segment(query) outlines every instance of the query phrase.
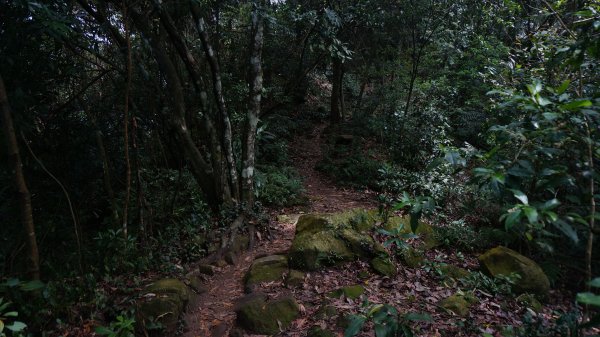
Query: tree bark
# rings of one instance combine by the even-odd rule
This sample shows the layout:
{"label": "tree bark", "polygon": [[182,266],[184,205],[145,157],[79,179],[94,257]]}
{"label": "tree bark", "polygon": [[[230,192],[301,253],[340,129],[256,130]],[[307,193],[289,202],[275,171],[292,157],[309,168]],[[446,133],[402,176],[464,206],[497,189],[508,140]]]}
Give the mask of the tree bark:
{"label": "tree bark", "polygon": [[259,8],[255,7],[252,13],[252,28],[250,44],[249,77],[249,95],[242,158],[242,172],[241,176],[242,200],[246,203],[247,207],[252,208],[254,203],[254,183],[255,161],[255,148],[258,117],[260,115],[263,83],[262,61],[263,31],[263,19]]}
{"label": "tree bark", "polygon": [[229,173],[230,187],[234,201],[240,201],[240,192],[238,182],[238,175],[235,164],[235,157],[233,151],[233,141],[231,125],[225,102],[224,96],[222,90],[221,73],[217,57],[210,42],[204,19],[199,13],[197,7],[192,4],[192,11],[196,25],[202,44],[206,56],[211,70],[213,89],[213,93],[217,102],[217,107],[219,111],[219,129],[222,143],[223,151]]}
{"label": "tree bark", "polygon": [[185,121],[185,102],[183,90],[181,86],[182,82],[177,72],[175,65],[165,50],[162,39],[155,34],[153,34],[148,22],[148,18],[144,16],[140,13],[130,8],[130,15],[136,26],[144,36],[148,38],[155,58],[161,70],[164,74],[170,98],[172,110],[166,117],[170,127],[175,133],[178,144],[182,149],[191,166],[191,171],[207,199],[207,201],[213,210],[217,210],[219,206],[223,201],[215,185],[214,175],[219,173],[214,171],[204,158],[199,148],[195,144]]}
{"label": "tree bark", "polygon": [[0,74],[0,104],[2,111],[2,122],[8,148],[9,161],[14,175],[14,182],[17,190],[19,201],[21,221],[27,236],[26,240],[28,247],[28,271],[29,277],[33,280],[40,280],[40,267],[39,252],[37,244],[36,235],[32,212],[31,196],[27,186],[22,168],[22,164],[16,135],[5,86],[2,78]]}
{"label": "tree bark", "polygon": [[332,81],[331,101],[330,114],[330,118],[331,124],[337,124],[341,122],[340,99],[340,92],[342,77],[342,61],[338,58],[333,58],[332,65],[333,76]]}

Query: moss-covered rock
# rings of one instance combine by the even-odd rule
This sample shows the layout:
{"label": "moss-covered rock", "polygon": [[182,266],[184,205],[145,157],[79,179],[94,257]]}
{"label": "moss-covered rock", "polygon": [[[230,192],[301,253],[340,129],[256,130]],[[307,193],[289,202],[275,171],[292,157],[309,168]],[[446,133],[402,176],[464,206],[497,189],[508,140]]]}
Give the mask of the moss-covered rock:
{"label": "moss-covered rock", "polygon": [[248,236],[244,235],[240,235],[236,236],[231,246],[230,247],[229,252],[237,256],[238,255],[247,249],[249,245],[249,240]]}
{"label": "moss-covered rock", "polygon": [[327,296],[333,298],[340,298],[342,295],[350,299],[354,299],[358,298],[364,293],[365,289],[363,286],[359,285],[353,285],[351,286],[346,286],[335,290],[328,293]]}
{"label": "moss-covered rock", "polygon": [[464,278],[470,275],[469,271],[463,268],[456,266],[448,264],[443,264],[439,266],[439,269],[441,273],[444,278],[448,278],[459,279]]}
{"label": "moss-covered rock", "polygon": [[236,306],[237,321],[239,325],[251,333],[260,334],[273,335],[279,333],[281,323],[281,328],[285,329],[292,321],[298,317],[300,310],[298,305],[293,297],[289,296],[284,297],[271,301],[267,301],[266,295],[258,294],[252,294],[240,300]]}
{"label": "moss-covered rock", "polygon": [[153,293],[159,295],[171,294],[177,297],[182,304],[187,304],[189,297],[189,292],[187,286],[181,281],[177,279],[162,279],[153,283],[146,288],[146,293]]}
{"label": "moss-covered rock", "polygon": [[310,328],[308,332],[307,337],[335,337],[335,335],[331,332],[327,330],[323,330],[320,326],[314,326]]}
{"label": "moss-covered rock", "polygon": [[256,259],[252,264],[245,276],[245,285],[248,292],[257,284],[263,282],[282,280],[288,269],[288,261],[286,256],[282,255],[272,255]]}
{"label": "moss-covered rock", "polygon": [[326,319],[331,318],[338,315],[338,311],[337,310],[334,306],[330,305],[324,305],[319,308],[315,314],[315,318],[322,320]]}
{"label": "moss-covered rock", "polygon": [[515,281],[514,290],[519,293],[533,293],[543,298],[547,297],[550,288],[550,284],[548,278],[540,267],[532,260],[506,247],[501,246],[490,249],[479,257],[480,266],[485,273],[492,276],[503,275],[508,276],[514,273],[520,274],[520,279]]}
{"label": "moss-covered rock", "polygon": [[296,227],[296,235],[306,234],[318,232],[326,230],[331,225],[328,219],[321,215],[313,214],[308,214],[300,216],[297,222]]}
{"label": "moss-covered rock", "polygon": [[296,234],[288,255],[291,267],[303,270],[315,270],[341,262],[354,260],[360,257],[371,257],[376,255],[378,251],[384,249],[377,244],[370,235],[355,230],[349,224],[353,218],[352,213],[340,213],[342,214],[318,215],[304,215],[299,218],[296,228]]}
{"label": "moss-covered rock", "polygon": [[377,257],[373,259],[372,259],[370,263],[372,268],[379,274],[385,276],[391,277],[396,275],[397,272],[396,267],[392,261],[389,258],[385,257]]}
{"label": "moss-covered rock", "polygon": [[338,237],[334,230],[325,230],[312,233],[297,234],[288,253],[290,265],[291,267],[302,270],[317,270],[325,266],[330,266],[342,261],[351,261],[355,259],[355,253],[351,251],[345,241]]}
{"label": "moss-covered rock", "polygon": [[469,314],[469,310],[472,303],[465,298],[465,296],[459,294],[455,294],[442,300],[437,305],[442,308],[459,316],[466,316]]}
{"label": "moss-covered rock", "polygon": [[408,247],[410,248],[405,249],[400,253],[402,261],[405,265],[411,268],[416,268],[422,266],[426,260],[423,251],[416,249],[412,247]]}
{"label": "moss-covered rock", "polygon": [[285,282],[285,284],[289,287],[297,287],[303,284],[305,276],[305,273],[297,270],[290,270],[286,277]]}
{"label": "moss-covered rock", "polygon": [[178,321],[183,309],[183,303],[176,297],[165,295],[143,300],[137,304],[136,315],[136,323],[140,330],[145,330],[150,324],[159,323],[165,327],[165,333],[173,332],[176,330]]}
{"label": "moss-covered rock", "polygon": [[339,235],[346,243],[353,252],[358,255],[366,257],[375,256],[376,252],[376,245],[374,239],[370,235],[362,234],[355,230],[347,228],[339,230]]}
{"label": "moss-covered rock", "polygon": [[140,328],[144,329],[149,322],[160,323],[165,327],[167,332],[172,332],[176,329],[179,318],[185,309],[189,300],[189,292],[187,286],[182,282],[176,279],[163,279],[155,282],[146,288],[144,295],[137,304],[136,319]]}
{"label": "moss-covered rock", "polygon": [[413,233],[419,236],[424,242],[423,249],[431,249],[440,246],[440,242],[437,240],[434,227],[420,220],[415,231],[413,232],[410,223],[410,216],[394,216],[389,218],[387,222],[384,226],[385,230],[392,231],[396,229],[400,229],[400,233]]}

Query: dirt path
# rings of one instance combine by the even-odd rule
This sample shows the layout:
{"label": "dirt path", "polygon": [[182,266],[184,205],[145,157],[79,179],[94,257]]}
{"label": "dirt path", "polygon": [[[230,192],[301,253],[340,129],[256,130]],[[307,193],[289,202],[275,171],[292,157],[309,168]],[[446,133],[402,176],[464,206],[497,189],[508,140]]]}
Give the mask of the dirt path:
{"label": "dirt path", "polygon": [[322,150],[325,139],[323,133],[326,126],[324,123],[315,127],[310,134],[296,137],[291,145],[292,159],[295,166],[303,179],[307,194],[310,200],[310,211],[322,213],[343,211],[354,208],[372,208],[376,207],[375,198],[375,193],[371,191],[357,191],[353,189],[340,187],[336,186],[332,180],[314,168],[321,159],[323,155]]}
{"label": "dirt path", "polygon": [[[235,319],[234,304],[235,300],[244,295],[243,286],[243,278],[253,260],[257,257],[287,251],[291,244],[295,230],[295,219],[293,218],[286,223],[273,220],[271,226],[272,240],[259,240],[255,249],[242,254],[235,265],[230,265],[218,268],[216,274],[208,279],[204,285],[207,292],[199,295],[190,304],[185,317],[186,325],[185,337],[228,336],[234,324]],[[311,212],[331,212],[360,207],[370,208],[375,206],[372,193],[366,193],[336,187],[333,182],[314,168],[322,156],[323,132],[325,125],[319,125],[308,135],[296,137],[291,145],[293,163],[303,178],[307,195],[310,201],[308,208]],[[286,211],[294,213],[295,208]]]}

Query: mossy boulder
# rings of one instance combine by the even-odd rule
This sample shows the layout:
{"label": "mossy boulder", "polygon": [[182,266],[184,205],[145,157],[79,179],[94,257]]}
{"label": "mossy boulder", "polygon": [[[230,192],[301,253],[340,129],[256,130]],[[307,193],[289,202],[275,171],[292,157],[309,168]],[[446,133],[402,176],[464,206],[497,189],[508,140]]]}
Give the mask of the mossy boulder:
{"label": "mossy boulder", "polygon": [[419,267],[423,265],[426,259],[423,251],[416,249],[412,247],[408,247],[410,248],[405,249],[400,253],[403,263],[407,266],[411,268],[415,268]]}
{"label": "mossy boulder", "polygon": [[282,255],[272,255],[256,259],[252,264],[245,276],[245,282],[246,290],[249,291],[256,285],[262,282],[265,282],[282,280],[288,269],[288,261],[286,256]]}
{"label": "mossy boulder", "polygon": [[390,277],[395,276],[397,272],[396,267],[392,261],[389,258],[385,257],[377,257],[373,259],[372,259],[370,263],[372,268],[379,274],[383,276],[387,276]]}
{"label": "mossy boulder", "polygon": [[237,323],[249,332],[256,334],[274,335],[280,332],[280,324],[282,329],[288,327],[291,322],[299,316],[300,310],[298,305],[293,297],[287,296],[271,301],[267,301],[266,295],[260,294],[251,294],[240,300],[237,304],[235,309],[237,316]]}
{"label": "mossy boulder", "polygon": [[501,246],[489,250],[479,257],[480,266],[485,273],[492,276],[502,275],[509,276],[514,273],[520,274],[520,279],[515,280],[514,290],[518,293],[531,293],[537,295],[542,298],[546,298],[548,294],[550,287],[549,279],[540,267],[532,260],[508,248]]}
{"label": "mossy boulder", "polygon": [[310,328],[308,332],[307,337],[335,337],[335,335],[331,332],[327,330],[322,329],[320,326],[314,326]]}
{"label": "mossy boulder", "polygon": [[164,295],[168,294],[177,297],[182,304],[187,304],[189,297],[189,292],[187,286],[181,281],[177,279],[161,279],[149,285],[146,289],[146,294],[151,293],[158,295]]}
{"label": "mossy boulder", "polygon": [[439,269],[441,273],[443,278],[448,278],[459,279],[464,278],[470,275],[469,271],[463,268],[449,264],[443,264],[439,266]]}
{"label": "mossy boulder", "polygon": [[308,214],[300,216],[297,222],[296,227],[296,235],[301,234],[306,234],[318,232],[326,230],[331,225],[328,219],[321,215],[313,214]]}
{"label": "mossy boulder", "polygon": [[296,228],[296,234],[288,255],[290,267],[302,270],[316,270],[342,262],[355,260],[360,257],[372,257],[381,249],[370,235],[355,230],[348,224],[352,216],[342,214],[318,215],[313,214],[300,216]]}
{"label": "mossy boulder", "polygon": [[470,298],[460,294],[454,294],[442,300],[437,305],[442,308],[459,316],[468,316],[470,307],[473,302]]}
{"label": "mossy boulder", "polygon": [[338,311],[334,306],[330,305],[324,305],[319,308],[315,314],[315,317],[320,320],[331,318],[338,315]]}
{"label": "mossy boulder", "polygon": [[355,259],[355,255],[344,241],[336,235],[335,231],[331,230],[326,230],[313,233],[297,234],[288,253],[290,266],[297,269],[304,270],[318,270],[325,266],[330,266],[343,261],[351,261]]}
{"label": "mossy boulder", "polygon": [[364,293],[365,289],[363,286],[359,285],[353,285],[351,286],[347,286],[337,289],[333,291],[329,292],[327,296],[333,298],[338,298],[342,297],[342,295],[349,299],[354,299],[358,298]]}
{"label": "mossy boulder", "polygon": [[391,231],[398,229],[401,231],[399,232],[405,234],[412,233],[417,235],[424,241],[423,248],[428,250],[439,246],[442,244],[437,240],[434,227],[420,220],[417,227],[415,231],[412,230],[411,223],[410,225],[411,220],[410,216],[394,216],[390,217],[384,226],[384,229]]}
{"label": "mossy boulder", "polygon": [[285,284],[289,287],[297,287],[303,284],[305,276],[305,273],[297,270],[290,270],[285,279]]}
{"label": "mossy boulder", "polygon": [[187,286],[182,282],[176,279],[164,279],[155,282],[147,287],[143,295],[137,304],[136,317],[140,329],[144,329],[149,322],[160,323],[165,327],[167,332],[172,332],[176,329],[179,318],[184,311],[189,299],[189,292]]}

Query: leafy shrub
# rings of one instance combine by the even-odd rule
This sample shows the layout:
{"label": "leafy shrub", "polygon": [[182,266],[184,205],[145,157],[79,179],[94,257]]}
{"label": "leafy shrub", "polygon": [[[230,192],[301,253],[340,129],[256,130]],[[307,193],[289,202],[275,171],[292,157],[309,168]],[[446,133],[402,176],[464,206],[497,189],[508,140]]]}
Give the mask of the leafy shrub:
{"label": "leafy shrub", "polygon": [[438,241],[443,244],[461,251],[470,252],[482,249],[487,247],[498,241],[489,240],[489,237],[482,235],[480,231],[467,224],[464,219],[461,219],[450,222],[447,226],[437,227],[434,233]]}
{"label": "leafy shrub", "polygon": [[361,331],[368,320],[372,320],[374,332],[376,337],[391,337],[414,336],[409,323],[422,321],[429,322],[432,320],[430,316],[425,314],[410,313],[402,315],[399,314],[396,308],[388,304],[377,304],[371,305],[367,300],[362,306],[362,313],[349,316],[349,324],[344,333],[344,337],[352,337],[356,335]]}
{"label": "leafy shrub", "polygon": [[474,272],[466,277],[459,280],[464,288],[473,290],[476,289],[481,289],[489,293],[493,294],[508,295],[512,294],[512,288],[517,280],[521,277],[519,274],[514,273],[510,275],[499,275],[495,277],[490,277],[480,272]]}
{"label": "leafy shrub", "polygon": [[302,182],[294,168],[288,167],[279,168],[272,166],[261,166],[257,172],[255,177],[256,191],[256,195],[261,202],[267,205],[287,206],[304,202],[302,196],[304,192]]}

